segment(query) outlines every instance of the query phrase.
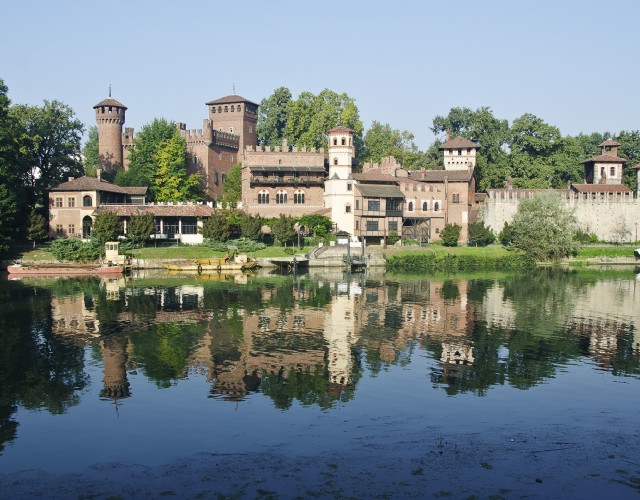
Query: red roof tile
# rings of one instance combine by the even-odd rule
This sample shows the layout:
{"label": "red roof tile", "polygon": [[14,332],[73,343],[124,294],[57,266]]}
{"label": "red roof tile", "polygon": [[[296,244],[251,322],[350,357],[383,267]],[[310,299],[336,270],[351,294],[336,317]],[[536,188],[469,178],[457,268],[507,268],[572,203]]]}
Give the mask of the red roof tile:
{"label": "red roof tile", "polygon": [[420,170],[410,172],[410,177],[412,180],[424,182],[444,182],[445,178],[446,178],[448,182],[469,182],[473,176],[473,170]]}
{"label": "red roof tile", "polygon": [[609,139],[605,141],[598,145],[599,147],[614,146],[620,146],[621,144],[616,141],[612,139]]}
{"label": "red roof tile", "polygon": [[126,194],[135,195],[143,195],[147,193],[148,189],[147,187],[121,187],[103,180],[99,180],[94,177],[83,176],[62,183],[52,188],[51,191],[99,191]]}
{"label": "red roof tile", "polygon": [[95,109],[102,106],[111,106],[124,108],[126,111],[127,107],[125,105],[116,100],[112,98],[108,98],[103,100],[94,106],[93,105],[93,109]]}
{"label": "red roof tile", "polygon": [[353,130],[347,127],[340,125],[336,127],[335,127],[328,131],[330,133],[348,133],[353,134]]}
{"label": "red roof tile", "polygon": [[170,217],[170,216],[187,217],[209,217],[214,213],[214,209],[208,205],[196,204],[179,204],[169,205],[171,204],[155,205],[148,204],[146,205],[103,205],[97,208],[96,212],[113,211],[119,216],[127,217],[138,214],[151,213],[155,216]]}
{"label": "red roof tile", "polygon": [[244,103],[248,103],[253,104],[257,106],[258,104],[251,101],[240,96],[236,95],[229,95],[224,97],[204,103],[207,105],[227,104]]}
{"label": "red roof tile", "polygon": [[629,161],[625,159],[617,156],[608,155],[604,154],[603,155],[599,155],[595,157],[590,158],[581,162],[582,163],[624,163]]}
{"label": "red roof tile", "polygon": [[469,140],[463,137],[458,136],[445,142],[444,144],[440,145],[438,149],[442,150],[443,149],[449,149],[472,148],[480,148],[480,145]]}
{"label": "red roof tile", "polygon": [[624,185],[620,184],[572,184],[571,188],[578,192],[585,193],[622,193],[631,192],[631,189]]}

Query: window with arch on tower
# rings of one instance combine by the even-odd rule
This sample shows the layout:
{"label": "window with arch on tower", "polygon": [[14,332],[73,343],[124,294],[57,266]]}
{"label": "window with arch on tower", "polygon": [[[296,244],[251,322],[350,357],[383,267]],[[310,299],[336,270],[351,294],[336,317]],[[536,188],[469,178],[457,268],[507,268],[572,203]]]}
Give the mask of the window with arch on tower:
{"label": "window with arch on tower", "polygon": [[434,204],[434,211],[437,212],[439,211],[440,207],[440,203],[436,201]]}
{"label": "window with arch on tower", "polygon": [[286,191],[280,190],[276,193],[276,204],[286,204],[287,202],[287,195]]}
{"label": "window with arch on tower", "polygon": [[408,211],[411,212],[413,211],[414,206],[413,201],[410,201],[408,204]]}
{"label": "window with arch on tower", "polygon": [[216,109],[214,105],[211,109],[212,114],[213,113],[216,113]]}
{"label": "window with arch on tower", "polygon": [[230,112],[234,112],[234,105],[231,105],[230,108]]}
{"label": "window with arch on tower", "polygon": [[237,105],[237,111],[240,112],[241,110],[241,105]]}
{"label": "window with arch on tower", "polygon": [[338,157],[334,158],[334,165],[338,165],[338,158],[336,158]]}
{"label": "window with arch on tower", "polygon": [[334,138],[333,141],[333,145],[337,145],[337,138]]}
{"label": "window with arch on tower", "polygon": [[266,190],[261,190],[258,194],[258,204],[269,204],[269,192]]}
{"label": "window with arch on tower", "polygon": [[228,106],[225,106],[224,108],[224,112],[228,112]]}
{"label": "window with arch on tower", "polygon": [[342,146],[346,145],[346,139],[343,137],[341,141],[341,145],[344,145]]}
{"label": "window with arch on tower", "polygon": [[218,186],[219,180],[218,172],[214,172],[213,179],[214,184]]}
{"label": "window with arch on tower", "polygon": [[92,197],[88,195],[85,195],[83,198],[83,206],[86,207],[91,207],[93,203]]}
{"label": "window with arch on tower", "polygon": [[218,113],[221,113],[222,111],[222,107],[220,106],[218,106]]}
{"label": "window with arch on tower", "polygon": [[424,212],[428,211],[428,203],[427,201],[423,201],[422,206],[422,211]]}
{"label": "window with arch on tower", "polygon": [[305,203],[305,195],[304,191],[300,190],[296,190],[294,193],[294,204],[300,205]]}
{"label": "window with arch on tower", "polygon": [[227,176],[225,175],[227,174],[223,173],[221,175],[221,184],[224,184],[226,181]]}

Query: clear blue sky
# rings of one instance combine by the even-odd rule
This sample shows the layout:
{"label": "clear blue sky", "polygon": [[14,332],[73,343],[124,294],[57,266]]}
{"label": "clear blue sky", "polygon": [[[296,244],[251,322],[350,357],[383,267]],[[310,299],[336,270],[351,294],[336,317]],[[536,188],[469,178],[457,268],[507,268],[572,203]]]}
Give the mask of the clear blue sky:
{"label": "clear blue sky", "polygon": [[194,0],[183,2],[159,0],[131,1],[39,1],[5,2],[0,40],[0,72],[13,103],[41,104],[44,99],[57,99],[71,106],[87,126],[95,123],[92,106],[107,96],[110,83],[113,97],[127,105],[127,125],[138,129],[157,116],[187,123],[187,128],[201,128],[208,111],[203,103],[232,93],[234,83],[237,94],[258,103],[280,86],[287,86],[295,96],[304,89],[318,94],[324,87],[354,97],[366,128],[375,120],[412,132],[422,150],[434,140],[429,128],[434,117],[456,106],[490,107],[496,117],[512,120],[527,111],[560,128],[562,135],[640,129],[640,36],[637,29],[640,0],[589,1],[377,1],[214,1]]}

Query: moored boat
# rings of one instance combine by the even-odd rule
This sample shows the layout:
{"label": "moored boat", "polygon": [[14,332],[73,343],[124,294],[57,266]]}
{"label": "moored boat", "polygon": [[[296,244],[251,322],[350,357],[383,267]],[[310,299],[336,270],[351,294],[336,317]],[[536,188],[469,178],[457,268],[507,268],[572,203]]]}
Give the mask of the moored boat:
{"label": "moored boat", "polygon": [[197,259],[190,261],[164,264],[164,268],[169,271],[189,272],[196,272],[200,273],[207,272],[238,271],[249,271],[257,268],[258,264],[257,260],[249,257],[245,254],[238,253],[233,256],[227,256],[219,258]]}
{"label": "moored boat", "polygon": [[34,264],[24,265],[19,264],[6,267],[11,278],[26,276],[107,276],[120,275],[124,272],[124,267],[120,265],[108,266],[102,266],[93,264]]}

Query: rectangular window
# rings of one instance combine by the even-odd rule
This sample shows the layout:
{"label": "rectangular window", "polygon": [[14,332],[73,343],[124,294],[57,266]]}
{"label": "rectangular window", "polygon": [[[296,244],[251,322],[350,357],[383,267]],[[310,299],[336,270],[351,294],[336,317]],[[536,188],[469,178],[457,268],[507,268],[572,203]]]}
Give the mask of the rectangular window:
{"label": "rectangular window", "polygon": [[73,197],[69,197],[68,200],[68,207],[75,207],[75,198]]}
{"label": "rectangular window", "polygon": [[371,211],[380,211],[380,200],[368,200],[368,210]]}
{"label": "rectangular window", "polygon": [[55,200],[55,207],[62,207],[63,205],[63,198],[61,197],[56,197]]}
{"label": "rectangular window", "polygon": [[356,220],[355,223],[355,229],[358,230],[359,230],[359,221]]}
{"label": "rectangular window", "polygon": [[359,210],[360,206],[360,205],[359,201],[361,200],[355,200],[355,206],[356,210]]}
{"label": "rectangular window", "polygon": [[366,227],[367,231],[377,231],[379,226],[378,225],[378,221],[376,220],[367,220],[366,223]]}
{"label": "rectangular window", "polygon": [[72,236],[73,235],[75,234],[75,225],[73,224],[69,224],[68,229],[68,235]]}
{"label": "rectangular window", "polygon": [[392,231],[397,231],[398,229],[398,222],[396,221],[389,221],[389,230]]}
{"label": "rectangular window", "polygon": [[59,224],[57,225],[56,226],[56,235],[63,235],[63,226]]}
{"label": "rectangular window", "polygon": [[349,183],[347,185],[347,191],[352,191],[352,185],[353,184]]}
{"label": "rectangular window", "polygon": [[346,205],[345,208],[345,213],[351,213],[351,205]]}

